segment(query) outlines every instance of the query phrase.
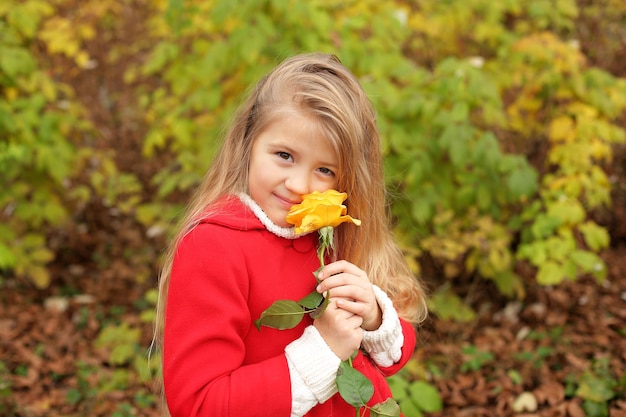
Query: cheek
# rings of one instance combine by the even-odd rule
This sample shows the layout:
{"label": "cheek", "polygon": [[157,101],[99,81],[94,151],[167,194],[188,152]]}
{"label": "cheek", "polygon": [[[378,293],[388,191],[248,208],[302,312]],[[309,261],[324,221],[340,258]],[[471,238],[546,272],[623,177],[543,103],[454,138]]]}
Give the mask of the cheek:
{"label": "cheek", "polygon": [[255,173],[251,171],[249,174],[248,183],[248,187],[249,193],[254,199],[260,192],[262,182],[259,177],[260,176],[253,174]]}
{"label": "cheek", "polygon": [[257,164],[256,167],[251,164],[251,168],[248,174],[248,189],[251,196],[256,199],[263,196],[267,191],[272,189],[274,185],[274,180],[272,176],[272,170],[265,165],[265,169],[261,169]]}
{"label": "cheek", "polygon": [[335,174],[335,175],[327,179],[328,190],[329,189],[333,189],[337,190],[340,184],[339,183],[339,178],[340,178],[338,174]]}
{"label": "cheek", "polygon": [[333,189],[339,191],[338,188],[337,190],[338,185],[336,180],[320,180],[322,181],[317,181],[314,185],[313,183],[312,191],[316,191],[323,192]]}

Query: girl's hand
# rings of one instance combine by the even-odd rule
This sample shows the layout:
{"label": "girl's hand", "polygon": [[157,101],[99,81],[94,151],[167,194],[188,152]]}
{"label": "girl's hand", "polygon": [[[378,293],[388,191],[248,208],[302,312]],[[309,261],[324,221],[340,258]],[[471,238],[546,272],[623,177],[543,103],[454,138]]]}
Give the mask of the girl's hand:
{"label": "girl's hand", "polygon": [[317,277],[322,281],[315,289],[320,293],[324,294],[330,290],[331,299],[335,300],[337,307],[359,316],[364,320],[361,326],[364,330],[372,331],[378,329],[382,322],[382,313],[374,293],[372,285],[366,273],[351,263],[343,260],[326,265]]}
{"label": "girl's hand", "polygon": [[348,359],[360,346],[363,336],[363,329],[360,327],[363,321],[361,317],[338,307],[336,303],[337,300],[331,297],[327,306],[321,316],[314,320],[313,324],[331,349],[342,361]]}

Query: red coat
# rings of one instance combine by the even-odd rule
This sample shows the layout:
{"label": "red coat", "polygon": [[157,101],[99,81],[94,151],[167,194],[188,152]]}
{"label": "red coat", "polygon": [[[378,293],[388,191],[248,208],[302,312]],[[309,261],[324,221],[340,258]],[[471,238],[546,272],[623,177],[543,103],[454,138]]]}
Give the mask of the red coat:
{"label": "red coat", "polygon": [[[317,233],[291,240],[279,237],[268,231],[250,209],[235,199],[226,209],[199,225],[184,238],[177,249],[172,271],[167,303],[164,335],[163,372],[166,398],[172,417],[217,416],[256,416],[289,417],[292,403],[289,371],[284,350],[286,345],[298,338],[312,321],[308,316],[293,330],[277,330],[265,327],[258,331],[253,323],[270,304],[279,299],[297,300],[314,290],[315,282],[312,272],[320,265],[316,253]],[[375,393],[370,406],[391,396],[385,377],[396,372],[411,358],[415,345],[415,331],[409,323],[401,320],[405,340],[400,361],[389,368],[378,368],[370,358],[360,353],[352,364],[374,382]],[[313,408],[306,416],[355,416],[355,410],[336,393],[330,400]]]}

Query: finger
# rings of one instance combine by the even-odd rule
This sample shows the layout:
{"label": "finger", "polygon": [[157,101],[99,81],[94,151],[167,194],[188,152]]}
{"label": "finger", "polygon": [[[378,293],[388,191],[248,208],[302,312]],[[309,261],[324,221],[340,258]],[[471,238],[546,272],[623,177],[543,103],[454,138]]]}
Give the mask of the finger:
{"label": "finger", "polygon": [[318,292],[322,293],[329,290],[333,290],[340,287],[347,286],[352,286],[360,288],[364,290],[368,290],[371,288],[371,284],[364,272],[359,276],[347,272],[343,272],[326,278],[321,281],[316,288]]}
{"label": "finger", "polygon": [[355,276],[362,275],[366,276],[365,272],[353,264],[344,260],[340,260],[327,265],[323,269],[318,277],[322,280],[333,276],[339,274],[343,273],[347,273],[355,275]]}
{"label": "finger", "polygon": [[358,316],[363,318],[369,313],[372,308],[372,306],[366,303],[345,299],[338,299],[336,304],[338,309],[341,309]]}
{"label": "finger", "polygon": [[358,284],[347,278],[337,278],[336,280],[325,282],[318,285],[317,291],[323,294],[329,291],[334,298],[351,300],[366,303],[373,303],[375,300],[375,296],[371,287],[371,284]]}

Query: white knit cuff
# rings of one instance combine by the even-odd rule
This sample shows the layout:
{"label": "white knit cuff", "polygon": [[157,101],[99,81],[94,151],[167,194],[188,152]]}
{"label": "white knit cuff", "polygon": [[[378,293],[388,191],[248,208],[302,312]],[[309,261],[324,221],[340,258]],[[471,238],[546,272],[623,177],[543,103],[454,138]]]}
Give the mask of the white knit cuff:
{"label": "white knit cuff", "polygon": [[337,392],[335,380],[337,371],[341,361],[334,353],[326,343],[315,327],[311,325],[307,327],[301,337],[295,340],[285,347],[285,352],[290,368],[295,370],[298,375],[314,396],[319,403],[325,402]]}
{"label": "white knit cuff", "polygon": [[402,355],[402,347],[404,343],[404,337],[399,317],[395,309],[391,300],[384,291],[374,285],[373,289],[379,305],[382,311],[382,324],[376,331],[364,331],[362,346],[372,359],[381,367],[388,367],[399,361]]}
{"label": "white knit cuff", "polygon": [[290,375],[292,399],[291,413],[289,417],[302,417],[318,403],[317,399],[301,377],[295,367],[288,358],[287,361]]}

